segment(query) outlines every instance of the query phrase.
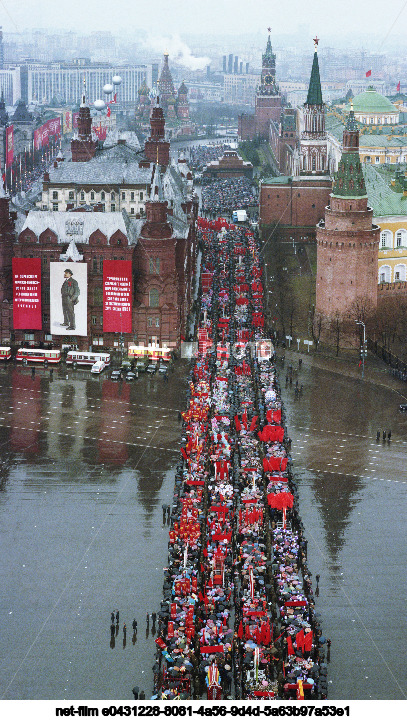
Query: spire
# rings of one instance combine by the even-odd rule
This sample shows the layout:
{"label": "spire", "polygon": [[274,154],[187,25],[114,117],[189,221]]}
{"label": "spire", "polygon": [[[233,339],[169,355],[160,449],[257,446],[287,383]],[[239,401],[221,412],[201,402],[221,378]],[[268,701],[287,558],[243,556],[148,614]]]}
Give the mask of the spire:
{"label": "spire", "polygon": [[83,90],[81,104],[80,108],[81,107],[86,107],[87,103],[86,102],[86,77],[84,74],[83,83]]}
{"label": "spire", "polygon": [[349,114],[343,134],[343,152],[333,184],[333,196],[351,198],[366,197],[367,193],[363,173],[362,167],[359,156],[359,129],[352,109]]}
{"label": "spire", "polygon": [[[307,99],[305,105],[322,105],[323,103],[318,60],[317,50],[315,49],[308,92]],[[318,38],[314,38],[315,48],[316,48]]]}
{"label": "spire", "polygon": [[158,161],[158,148],[157,150],[157,162],[155,166],[154,175],[151,187],[150,196],[150,201],[157,202],[164,202],[164,196],[161,177]]}

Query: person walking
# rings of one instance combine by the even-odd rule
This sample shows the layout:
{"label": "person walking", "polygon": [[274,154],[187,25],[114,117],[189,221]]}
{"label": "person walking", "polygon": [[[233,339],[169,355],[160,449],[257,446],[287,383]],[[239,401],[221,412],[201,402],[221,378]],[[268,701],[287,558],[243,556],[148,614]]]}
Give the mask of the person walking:
{"label": "person walking", "polygon": [[137,623],[136,619],[133,619],[132,627],[135,634],[136,632],[137,634]]}
{"label": "person walking", "polygon": [[392,440],[391,439],[391,430],[389,430],[387,434],[388,441]]}
{"label": "person walking", "polygon": [[113,611],[111,614],[111,623],[114,624],[115,620],[115,615]]}
{"label": "person walking", "polygon": [[116,614],[116,624],[120,623],[119,622],[119,611],[117,611]]}

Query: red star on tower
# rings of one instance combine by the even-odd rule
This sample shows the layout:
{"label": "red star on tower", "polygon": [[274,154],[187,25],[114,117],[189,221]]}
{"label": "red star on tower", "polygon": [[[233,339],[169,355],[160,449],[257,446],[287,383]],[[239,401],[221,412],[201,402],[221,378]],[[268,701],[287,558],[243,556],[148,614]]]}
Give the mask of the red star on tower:
{"label": "red star on tower", "polygon": [[319,41],[318,37],[316,36],[313,40],[315,47],[315,49],[316,51]]}

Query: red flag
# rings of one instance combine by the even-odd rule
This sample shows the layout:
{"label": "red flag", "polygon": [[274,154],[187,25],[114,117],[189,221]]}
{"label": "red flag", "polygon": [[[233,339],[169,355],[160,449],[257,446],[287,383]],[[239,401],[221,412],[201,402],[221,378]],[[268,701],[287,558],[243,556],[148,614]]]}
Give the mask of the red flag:
{"label": "red flag", "polygon": [[371,69],[370,71],[369,69],[366,73],[366,77],[370,77],[372,73]]}
{"label": "red flag", "polygon": [[288,655],[294,655],[294,651],[291,637],[289,634],[287,637],[287,645]]}
{"label": "red flag", "polygon": [[243,624],[241,619],[239,626],[237,635],[239,639],[243,638]]}
{"label": "red flag", "polygon": [[297,650],[301,650],[303,649],[304,641],[304,631],[302,628],[296,635],[296,642]]}
{"label": "red flag", "polygon": [[107,112],[106,114],[108,118],[111,116],[111,108],[109,107],[107,108]]}
{"label": "red flag", "polygon": [[304,640],[304,642],[303,647],[305,652],[310,652],[312,649],[313,634],[311,630],[305,635]]}
{"label": "red flag", "polygon": [[401,85],[400,80],[397,85],[397,92],[400,92],[401,88]]}

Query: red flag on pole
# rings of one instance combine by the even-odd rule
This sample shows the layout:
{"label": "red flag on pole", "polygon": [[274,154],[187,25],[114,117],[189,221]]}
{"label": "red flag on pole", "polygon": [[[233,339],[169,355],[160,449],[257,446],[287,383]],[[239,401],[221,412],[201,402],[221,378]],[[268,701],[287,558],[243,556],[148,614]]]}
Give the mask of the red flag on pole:
{"label": "red flag on pole", "polygon": [[291,637],[289,634],[287,637],[287,647],[288,655],[294,655],[294,651]]}
{"label": "red flag on pole", "polygon": [[400,80],[397,85],[397,92],[400,92],[401,88],[401,85]]}
{"label": "red flag on pole", "polygon": [[366,73],[366,77],[370,77],[372,73],[371,69],[370,71],[369,69]]}

